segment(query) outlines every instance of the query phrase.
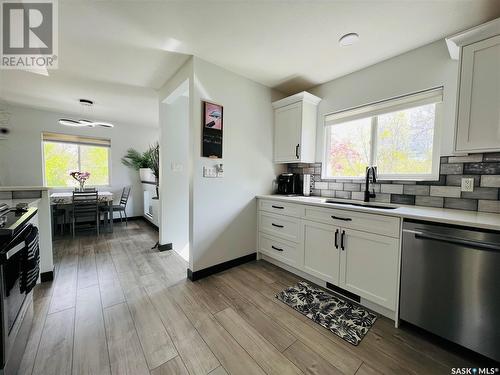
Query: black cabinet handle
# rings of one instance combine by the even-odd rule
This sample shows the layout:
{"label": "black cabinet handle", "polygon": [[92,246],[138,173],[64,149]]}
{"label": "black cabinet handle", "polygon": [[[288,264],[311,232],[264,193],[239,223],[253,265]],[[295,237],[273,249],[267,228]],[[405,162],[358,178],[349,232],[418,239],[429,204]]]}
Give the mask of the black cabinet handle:
{"label": "black cabinet handle", "polygon": [[276,246],[272,246],[271,245],[272,249],[282,252],[283,250],[283,249],[275,247]]}
{"label": "black cabinet handle", "polygon": [[272,226],[280,228],[284,228],[284,226],[283,225],[279,225],[274,223],[272,223]]}
{"label": "black cabinet handle", "polygon": [[341,238],[341,249],[344,250],[345,250],[344,244],[345,232],[346,231],[342,231]]}
{"label": "black cabinet handle", "polygon": [[301,158],[299,156],[299,152],[300,144],[297,144],[295,150],[295,154],[297,159]]}
{"label": "black cabinet handle", "polygon": [[347,218],[339,217],[332,215],[331,218],[334,219],[344,221],[352,221],[352,219],[351,218]]}
{"label": "black cabinet handle", "polygon": [[279,209],[284,209],[284,207],[280,206],[278,206],[272,205],[272,208]]}
{"label": "black cabinet handle", "polygon": [[337,229],[335,232],[335,248],[338,249],[338,234],[339,230]]}

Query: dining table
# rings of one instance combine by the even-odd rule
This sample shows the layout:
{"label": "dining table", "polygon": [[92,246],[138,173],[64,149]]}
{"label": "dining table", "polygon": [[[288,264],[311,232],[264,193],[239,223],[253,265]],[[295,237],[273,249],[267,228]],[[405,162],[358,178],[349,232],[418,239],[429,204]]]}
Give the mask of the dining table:
{"label": "dining table", "polygon": [[[72,205],[73,201],[73,192],[55,192],[50,194],[50,203],[52,210],[53,222],[54,224],[54,219],[55,207],[68,206]],[[108,191],[98,191],[98,202],[103,205],[105,205],[108,209],[109,231],[113,233],[113,193]]]}

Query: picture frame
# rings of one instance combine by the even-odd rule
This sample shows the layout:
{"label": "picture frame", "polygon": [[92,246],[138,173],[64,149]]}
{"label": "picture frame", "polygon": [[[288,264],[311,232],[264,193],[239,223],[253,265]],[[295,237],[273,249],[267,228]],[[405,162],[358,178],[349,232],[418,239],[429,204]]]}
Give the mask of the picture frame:
{"label": "picture frame", "polygon": [[222,158],[223,150],[223,107],[222,105],[207,101],[202,101],[202,157],[218,159]]}

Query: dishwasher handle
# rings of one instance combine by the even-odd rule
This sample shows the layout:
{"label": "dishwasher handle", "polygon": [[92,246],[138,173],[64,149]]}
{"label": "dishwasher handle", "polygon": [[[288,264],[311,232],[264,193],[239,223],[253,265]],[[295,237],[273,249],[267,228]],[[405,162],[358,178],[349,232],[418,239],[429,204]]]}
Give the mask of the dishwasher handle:
{"label": "dishwasher handle", "polygon": [[500,246],[489,243],[482,242],[464,239],[455,237],[417,231],[405,229],[402,231],[406,233],[411,233],[415,235],[415,238],[424,239],[428,239],[433,240],[450,243],[463,246],[472,247],[484,250],[500,251]]}

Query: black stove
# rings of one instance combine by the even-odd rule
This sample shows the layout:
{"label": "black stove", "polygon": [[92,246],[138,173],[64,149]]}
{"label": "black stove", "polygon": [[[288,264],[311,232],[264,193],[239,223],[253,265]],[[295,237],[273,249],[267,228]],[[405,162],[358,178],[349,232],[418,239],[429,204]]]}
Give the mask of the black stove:
{"label": "black stove", "polygon": [[36,214],[37,208],[33,207],[29,207],[21,209],[10,208],[5,205],[0,205],[0,249],[3,243],[7,242],[18,234],[32,217]]}

